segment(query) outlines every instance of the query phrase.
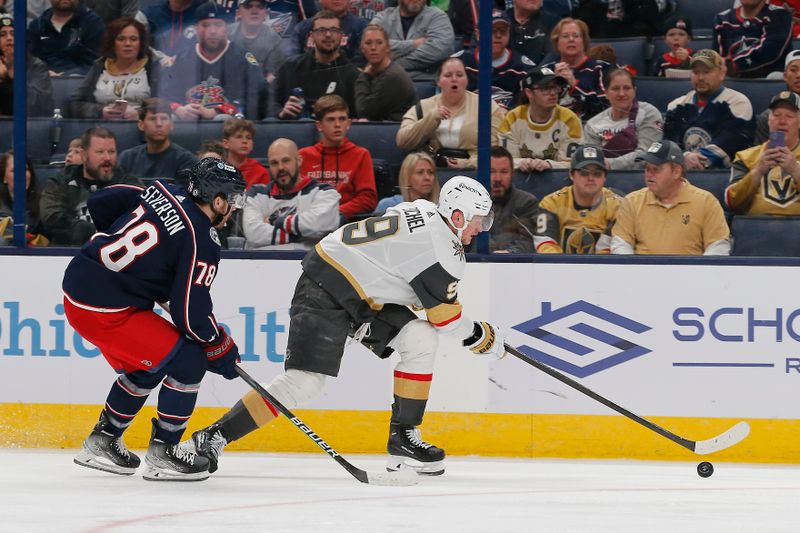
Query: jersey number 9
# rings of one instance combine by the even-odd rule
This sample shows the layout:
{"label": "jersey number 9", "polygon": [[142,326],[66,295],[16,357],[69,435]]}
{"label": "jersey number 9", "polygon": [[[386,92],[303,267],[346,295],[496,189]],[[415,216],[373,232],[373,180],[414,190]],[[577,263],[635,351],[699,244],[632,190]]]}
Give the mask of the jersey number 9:
{"label": "jersey number 9", "polygon": [[372,242],[395,234],[398,230],[398,216],[382,216],[380,217],[372,217],[358,222],[354,222],[346,225],[342,228],[342,243],[349,245],[357,245]]}

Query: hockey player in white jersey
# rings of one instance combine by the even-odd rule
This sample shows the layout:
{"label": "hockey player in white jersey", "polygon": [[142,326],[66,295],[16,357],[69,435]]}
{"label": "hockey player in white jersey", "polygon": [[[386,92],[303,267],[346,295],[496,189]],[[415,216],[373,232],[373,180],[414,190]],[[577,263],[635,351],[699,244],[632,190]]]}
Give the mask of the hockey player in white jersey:
{"label": "hockey player in white jersey", "polygon": [[[348,335],[384,359],[396,351],[401,358],[394,371],[394,398],[387,449],[389,454],[388,471],[411,467],[421,474],[436,475],[444,473],[444,450],[422,440],[418,427],[422,422],[430,388],[439,334],[455,336],[472,352],[499,357],[505,352],[502,331],[487,322],[473,321],[464,314],[457,297],[459,283],[466,265],[463,247],[482,231],[489,231],[492,221],[492,198],[478,181],[458,175],[443,185],[438,205],[425,200],[402,203],[390,209],[383,215],[345,225],[322,240],[303,258],[303,272],[297,284],[290,311],[291,316],[284,373],[272,380],[266,389],[290,410],[307,403],[321,391],[327,376],[337,376]],[[223,447],[275,419],[279,411],[252,390],[216,422],[192,435],[192,442],[198,454],[209,458],[211,472],[215,471]],[[419,319],[409,306],[424,309],[427,320]]]}

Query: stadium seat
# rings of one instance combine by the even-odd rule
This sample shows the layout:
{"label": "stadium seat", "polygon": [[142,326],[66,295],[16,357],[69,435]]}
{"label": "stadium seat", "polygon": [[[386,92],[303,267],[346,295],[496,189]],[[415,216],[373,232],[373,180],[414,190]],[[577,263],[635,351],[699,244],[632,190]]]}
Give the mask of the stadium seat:
{"label": "stadium seat", "polygon": [[800,257],[800,239],[795,238],[800,232],[800,217],[789,217],[765,216],[734,216],[732,226],[732,255],[741,256],[769,256]]}
{"label": "stadium seat", "polygon": [[592,45],[606,45],[611,46],[615,50],[617,58],[618,65],[627,65],[635,68],[637,73],[642,75],[647,73],[649,63],[652,58],[651,48],[646,37],[633,37],[629,38],[609,39],[602,39],[592,40]]}
{"label": "stadium seat", "polygon": [[382,159],[389,163],[396,173],[406,154],[397,147],[396,136],[400,124],[396,122],[353,122],[347,137],[355,144],[368,149],[373,159]]}
{"label": "stadium seat", "polygon": [[757,115],[767,108],[772,97],[778,93],[786,89],[786,82],[782,79],[750,79],[728,78],[723,82],[725,86],[744,94],[748,97],[753,107],[754,113]]}
{"label": "stadium seat", "polygon": [[53,177],[65,169],[63,165],[55,165],[33,164],[33,169],[40,192],[51,176]]}
{"label": "stadium seat", "polygon": [[694,27],[694,36],[710,36],[710,30],[700,30],[704,29],[710,29],[713,25],[713,21],[716,14],[731,8],[733,5],[733,0],[677,0],[676,12],[681,14],[691,19]]}
{"label": "stadium seat", "polygon": [[436,93],[438,88],[434,82],[426,81],[415,81],[414,84],[415,90],[417,95],[420,100],[434,96]]}
{"label": "stadium seat", "polygon": [[54,107],[61,110],[62,115],[66,116],[68,112],[69,103],[72,95],[82,84],[84,80],[84,76],[67,76],[65,77],[51,77],[51,81],[53,89],[54,103]]}
{"label": "stadium seat", "polygon": [[644,101],[653,105],[663,113],[665,113],[668,105],[671,101],[680,96],[685,94],[692,89],[690,80],[678,78],[665,78],[649,76],[641,76],[636,78],[637,92],[637,97],[640,101]]}

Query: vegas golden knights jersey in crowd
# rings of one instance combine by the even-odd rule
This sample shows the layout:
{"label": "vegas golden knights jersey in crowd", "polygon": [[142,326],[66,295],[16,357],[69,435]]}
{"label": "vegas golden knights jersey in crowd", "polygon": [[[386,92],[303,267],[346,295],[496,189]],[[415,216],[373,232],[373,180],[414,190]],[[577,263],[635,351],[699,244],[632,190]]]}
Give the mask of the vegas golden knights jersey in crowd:
{"label": "vegas golden knights jersey in crowd", "polygon": [[373,310],[378,310],[386,303],[423,307],[430,322],[444,333],[460,333],[464,338],[472,331],[473,323],[462,316],[462,308],[457,299],[458,284],[466,265],[462,244],[437,211],[436,205],[424,199],[399,204],[387,210],[385,215],[347,224],[321,240],[303,262],[304,271],[341,302],[345,300],[353,301],[356,296]]}
{"label": "vegas golden knights jersey in crowd", "polygon": [[615,219],[616,213],[622,198],[611,190],[603,187],[600,201],[590,208],[583,208],[576,206],[571,185],[544,197],[539,204],[540,209],[536,221],[536,231],[534,241],[537,253],[556,253],[579,254],[610,253],[610,230]]}

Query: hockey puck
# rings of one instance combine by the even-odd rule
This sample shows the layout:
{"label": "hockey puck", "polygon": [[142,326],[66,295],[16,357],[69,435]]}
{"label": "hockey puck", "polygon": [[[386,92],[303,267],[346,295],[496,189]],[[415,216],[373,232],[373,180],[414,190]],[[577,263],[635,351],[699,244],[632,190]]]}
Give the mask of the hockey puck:
{"label": "hockey puck", "polygon": [[700,477],[707,478],[711,476],[714,472],[714,468],[711,462],[701,462],[697,467],[697,472]]}

